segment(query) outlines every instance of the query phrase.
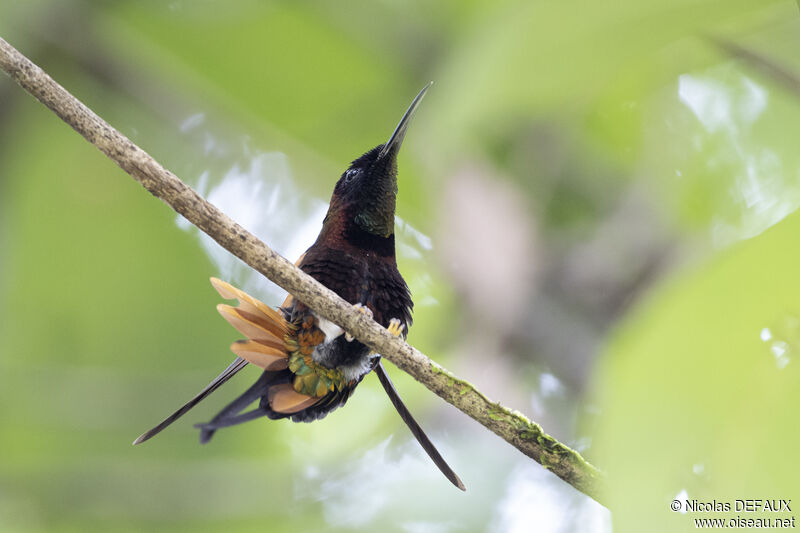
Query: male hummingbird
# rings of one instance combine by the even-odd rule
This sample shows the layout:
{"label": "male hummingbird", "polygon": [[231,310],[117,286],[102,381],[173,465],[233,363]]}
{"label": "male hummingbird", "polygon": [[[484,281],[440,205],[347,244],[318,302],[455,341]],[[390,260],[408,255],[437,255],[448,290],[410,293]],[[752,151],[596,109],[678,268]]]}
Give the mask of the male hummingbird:
{"label": "male hummingbird", "polygon": [[[234,342],[230,348],[238,357],[200,393],[155,427],[141,435],[133,444],[139,444],[159,433],[250,363],[265,369],[257,381],[207,423],[198,425],[201,443],[209,442],[216,430],[262,417],[272,419],[289,418],[295,422],[309,422],[320,419],[344,404],[364,377],[374,370],[394,406],[415,437],[445,476],[460,489],[465,490],[463,483],[444,460],[403,403],[383,367],[379,355],[332,323],[320,317],[290,295],[277,311],[227,283],[212,277],[212,284],[224,299],[239,299],[238,307],[221,304],[216,309],[247,339]],[[413,116],[430,84],[416,96],[387,142],[377,146],[353,161],[336,183],[321,231],[316,241],[298,260],[297,266],[396,335],[406,336],[413,306],[409,289],[397,267],[395,255],[394,221],[397,190],[397,155]],[[253,401],[258,401],[257,407],[244,411]]]}

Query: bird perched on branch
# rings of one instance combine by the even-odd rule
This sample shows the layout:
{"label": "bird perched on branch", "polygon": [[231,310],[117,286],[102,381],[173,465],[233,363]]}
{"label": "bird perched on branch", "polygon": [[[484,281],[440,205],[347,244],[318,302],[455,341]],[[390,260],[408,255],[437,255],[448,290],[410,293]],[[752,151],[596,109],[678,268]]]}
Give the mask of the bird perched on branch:
{"label": "bird perched on branch", "polygon": [[[296,422],[310,422],[322,418],[344,404],[364,377],[374,370],[400,416],[437,466],[454,485],[465,491],[463,483],[447,464],[404,405],[381,363],[379,355],[332,323],[320,317],[290,295],[279,309],[275,310],[226,282],[214,278],[210,281],[224,299],[238,299],[238,307],[220,304],[217,311],[247,339],[234,342],[230,348],[238,357],[199,394],[155,427],[141,435],[133,444],[138,444],[156,435],[223,384],[249,363],[265,369],[254,384],[207,423],[198,425],[201,443],[208,442],[217,430],[262,417],[273,419],[289,418]],[[398,270],[395,257],[394,224],[397,189],[397,156],[413,115],[428,88],[429,83],[414,99],[388,141],[376,147],[354,160],[336,183],[322,229],[316,241],[298,260],[297,266],[393,333],[404,338],[411,323],[412,301],[408,287]],[[256,400],[259,405],[248,411],[244,410]]]}

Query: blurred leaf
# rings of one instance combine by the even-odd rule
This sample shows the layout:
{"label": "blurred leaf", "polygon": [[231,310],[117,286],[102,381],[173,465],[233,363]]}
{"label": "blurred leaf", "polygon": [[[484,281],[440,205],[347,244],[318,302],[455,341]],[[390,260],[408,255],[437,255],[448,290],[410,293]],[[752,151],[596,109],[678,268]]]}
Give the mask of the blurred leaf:
{"label": "blurred leaf", "polygon": [[[682,274],[656,290],[618,331],[608,349],[598,377],[599,406],[603,414],[595,432],[595,446],[590,455],[608,472],[616,531],[640,531],[646,522],[648,531],[695,530],[693,519],[708,517],[709,513],[673,513],[668,504],[676,497],[721,502],[752,498],[791,498],[800,488],[796,470],[790,458],[800,437],[800,427],[791,421],[792,408],[800,403],[800,286],[796,281],[800,254],[796,245],[800,224],[800,215],[794,214],[763,234],[730,249],[696,271]],[[779,517],[765,512],[751,518]]]}

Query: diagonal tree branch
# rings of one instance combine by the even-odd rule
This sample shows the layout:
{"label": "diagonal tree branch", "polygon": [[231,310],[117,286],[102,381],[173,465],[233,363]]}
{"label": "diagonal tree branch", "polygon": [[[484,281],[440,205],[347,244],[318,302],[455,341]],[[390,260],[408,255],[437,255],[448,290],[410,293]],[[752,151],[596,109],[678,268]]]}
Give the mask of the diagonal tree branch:
{"label": "diagonal tree branch", "polygon": [[[752,49],[723,38],[712,36],[708,36],[709,41],[721,50],[731,56],[742,61],[754,70],[764,76],[772,80],[796,97],[800,97],[800,76],[789,68],[766,55],[758,52]],[[800,0],[798,2],[800,6]]]}
{"label": "diagonal tree branch", "polygon": [[340,325],[359,340],[409,374],[418,381],[577,489],[601,503],[604,475],[575,451],[545,433],[539,425],[519,413],[490,400],[471,384],[458,378],[414,348],[353,308],[336,294],[300,270],[212,205],[132,142],[89,109],[8,43],[0,37],[0,67],[24,89],[36,98],[122,168],[152,194],[162,200],[230,252],[313,309],[319,315]]}

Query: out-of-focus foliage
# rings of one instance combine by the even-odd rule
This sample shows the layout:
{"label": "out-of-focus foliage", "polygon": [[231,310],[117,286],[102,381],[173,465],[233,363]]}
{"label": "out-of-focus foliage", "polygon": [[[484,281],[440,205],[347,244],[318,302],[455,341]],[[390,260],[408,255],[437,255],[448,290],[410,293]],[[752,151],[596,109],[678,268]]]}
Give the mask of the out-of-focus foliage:
{"label": "out-of-focus foliage", "polygon": [[[792,244],[800,230],[800,219],[795,213],[775,227],[724,252],[696,271],[684,272],[652,293],[609,344],[613,357],[604,362],[598,383],[614,383],[604,388],[600,400],[606,413],[595,433],[598,454],[612,479],[611,507],[622,509],[616,521],[622,531],[634,531],[646,523],[647,531],[672,531],[694,528],[693,518],[792,518],[793,513],[747,512],[734,506],[737,499],[787,499],[798,491],[797,466],[791,458],[800,436],[800,428],[792,419],[792,411],[800,402],[800,371],[797,359],[800,349],[800,285],[796,280],[800,251]],[[666,510],[671,499],[728,502],[732,505],[729,513],[671,513]]]}
{"label": "out-of-focus foliage", "polygon": [[411,129],[400,159],[398,260],[418,302],[410,341],[491,396],[523,411],[607,472],[613,516],[396,371],[392,374],[406,400],[468,486],[466,495],[450,487],[411,440],[374,379],[367,379],[345,408],[314,425],[260,422],[222,432],[208,446],[198,446],[192,424],[208,419],[256,375],[239,377],[159,437],[136,449],[128,443],[202,386],[228,362],[227,345],[237,336],[216,314],[208,276],[223,275],[277,305],[278,291],[197,238],[172,213],[4,76],[0,86],[0,531],[378,530],[415,532],[504,531],[606,531],[693,530],[695,514],[670,512],[671,499],[798,498],[798,470],[791,458],[799,435],[790,415],[797,401],[800,306],[796,276],[800,164],[800,94],[717,42],[731,42],[770,60],[790,74],[800,72],[799,6],[791,0],[682,0],[670,2],[481,1],[407,2],[120,1],[28,0],[0,3],[0,34],[115,126],[279,250],[294,256],[312,241],[334,182],[349,161],[387,138],[412,96],[429,80],[435,81]]}

